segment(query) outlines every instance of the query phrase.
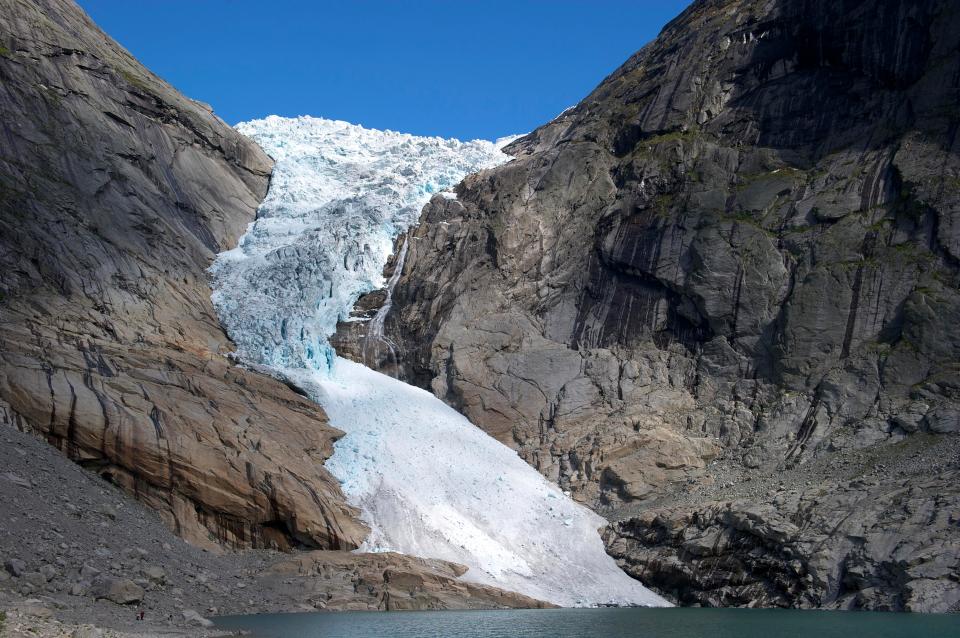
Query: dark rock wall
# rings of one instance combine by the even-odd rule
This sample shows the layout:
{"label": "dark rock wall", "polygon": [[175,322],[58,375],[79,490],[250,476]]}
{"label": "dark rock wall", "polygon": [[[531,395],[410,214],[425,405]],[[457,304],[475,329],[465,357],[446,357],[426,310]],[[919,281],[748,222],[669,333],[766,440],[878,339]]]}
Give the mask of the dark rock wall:
{"label": "dark rock wall", "polygon": [[0,420],[37,432],[74,459],[119,484],[158,511],[173,529],[195,543],[215,547],[218,541],[237,546],[304,545],[327,548],[354,548],[365,532],[344,502],[336,481],[321,467],[339,433],[328,425],[321,410],[277,381],[235,367],[227,358],[231,348],[212,308],[206,271],[215,253],[236,243],[266,191],[272,162],[258,146],[233,131],[204,105],[186,98],[148,71],[96,27],[70,0],[0,0],[0,295]]}
{"label": "dark rock wall", "polygon": [[[516,160],[463,180],[455,201],[435,197],[414,230],[385,333],[404,350],[399,375],[432,390],[586,503],[619,518],[729,480],[731,484],[859,450],[883,449],[919,432],[953,439],[960,428],[957,324],[960,314],[957,223],[960,201],[960,9],[949,0],[698,1],[574,108],[507,148]],[[854,507],[846,501],[816,502],[817,517]],[[799,589],[769,604],[801,604]],[[948,608],[952,597],[932,597],[926,608]],[[904,536],[927,533],[913,521],[898,532]],[[747,600],[703,594],[702,602]],[[860,606],[887,605],[867,596]]]}
{"label": "dark rock wall", "polygon": [[956,578],[959,543],[956,512],[960,497],[956,488],[959,455],[957,442],[941,435],[917,434],[893,445],[865,449],[859,458],[827,457],[802,470],[757,477],[732,487],[728,482],[697,498],[681,498],[669,505],[650,508],[614,522],[605,535],[609,551],[634,576],[685,605],[726,606],[778,606],[927,611],[955,611],[960,603],[960,590]]}

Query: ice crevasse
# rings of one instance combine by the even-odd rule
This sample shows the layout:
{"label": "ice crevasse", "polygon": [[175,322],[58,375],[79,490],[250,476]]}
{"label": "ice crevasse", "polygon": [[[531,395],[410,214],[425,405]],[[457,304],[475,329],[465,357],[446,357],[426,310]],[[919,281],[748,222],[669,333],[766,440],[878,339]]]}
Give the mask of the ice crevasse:
{"label": "ice crevasse", "polygon": [[317,118],[270,117],[237,125],[240,131],[256,140],[276,161],[269,191],[256,217],[235,249],[220,254],[212,267],[215,307],[242,360],[268,368],[299,385],[324,407],[333,425],[345,432],[326,464],[371,531],[360,551],[392,551],[458,562],[470,568],[462,579],[515,591],[562,606],[609,604],[665,606],[666,602],[621,571],[605,551],[598,531],[605,523],[601,517],[571,500],[517,455],[428,392],[336,356],[327,339],[362,293],[384,287],[383,268],[392,250],[394,238],[417,221],[422,206],[436,193],[449,190],[467,174],[508,161],[499,143],[420,137]]}

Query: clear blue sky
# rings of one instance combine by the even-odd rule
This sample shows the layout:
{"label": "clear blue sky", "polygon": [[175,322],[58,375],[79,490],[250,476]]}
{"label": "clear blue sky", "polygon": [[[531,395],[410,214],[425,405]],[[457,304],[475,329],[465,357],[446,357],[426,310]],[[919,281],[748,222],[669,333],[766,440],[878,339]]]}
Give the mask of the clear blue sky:
{"label": "clear blue sky", "polygon": [[535,128],[578,101],[685,8],[689,0],[422,0],[313,2],[289,0],[77,0],[95,21],[147,66],[189,96],[207,102],[230,124],[271,114],[320,116],[411,133],[489,139]]}

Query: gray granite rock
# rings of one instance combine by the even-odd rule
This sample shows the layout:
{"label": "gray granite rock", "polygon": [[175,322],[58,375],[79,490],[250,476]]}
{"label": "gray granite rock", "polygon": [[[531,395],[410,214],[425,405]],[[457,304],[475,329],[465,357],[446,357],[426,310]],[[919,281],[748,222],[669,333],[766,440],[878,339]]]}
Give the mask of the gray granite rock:
{"label": "gray granite rock", "polygon": [[[877,469],[854,464],[890,454],[908,437],[955,437],[960,421],[960,320],[960,142],[955,78],[960,77],[960,16],[948,0],[841,2],[702,0],[693,4],[574,108],[506,148],[516,160],[465,179],[457,188],[457,200],[435,197],[404,241],[410,244],[384,331],[401,353],[399,366],[366,361],[434,392],[587,505],[615,517],[651,507],[682,505],[698,490],[754,491],[748,480],[818,463],[823,475],[804,479],[847,478]],[[795,531],[781,524],[760,491],[699,537],[663,543],[662,570],[683,570],[686,553],[701,555],[716,543],[722,561],[739,561],[720,529],[776,543]],[[746,564],[737,577],[757,582],[756,601],[786,605],[832,604],[837,591],[829,579],[812,585],[784,584],[776,597],[761,592],[800,559],[818,579],[842,551],[818,559],[802,525],[793,555]],[[874,608],[924,607],[907,591],[914,579],[883,579],[872,571],[856,605]],[[831,521],[850,513],[852,501],[817,500],[810,519]],[[950,608],[950,583],[916,581],[917,591],[939,592],[927,608]],[[749,604],[749,596],[697,597],[700,604]],[[342,352],[358,357],[346,323],[336,341]],[[901,478],[880,470],[878,490],[886,494]],[[884,532],[905,538],[919,532],[913,525]],[[953,498],[958,488],[944,481],[944,498]],[[375,299],[361,299],[362,312],[370,312]],[[953,542],[956,526],[942,532]]]}
{"label": "gray granite rock", "polygon": [[954,578],[960,566],[960,544],[954,518],[960,499],[954,487],[959,473],[953,471],[882,482],[834,481],[767,500],[737,500],[649,510],[615,524],[607,533],[609,550],[631,574],[680,603],[710,606],[789,606],[813,608],[906,610],[932,612],[954,611],[960,603],[960,584]]}
{"label": "gray granite rock", "polygon": [[105,599],[118,604],[132,604],[142,601],[145,594],[144,589],[129,579],[106,576],[100,576],[94,582],[88,594],[96,599]]}
{"label": "gray granite rock", "polygon": [[21,577],[26,571],[26,563],[20,559],[12,558],[4,561],[4,567],[7,573],[15,577]]}

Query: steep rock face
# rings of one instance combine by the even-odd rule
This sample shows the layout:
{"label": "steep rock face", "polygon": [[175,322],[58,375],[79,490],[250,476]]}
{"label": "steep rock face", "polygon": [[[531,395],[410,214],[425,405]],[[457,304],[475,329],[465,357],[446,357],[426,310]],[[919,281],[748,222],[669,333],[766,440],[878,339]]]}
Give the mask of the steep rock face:
{"label": "steep rock face", "polygon": [[322,467],[340,433],[327,425],[323,411],[279,382],[233,366],[228,357],[231,347],[212,309],[206,271],[215,253],[232,246],[250,221],[267,188],[272,162],[258,147],[223,123],[204,105],[187,99],[145,69],[99,29],[69,0],[1,0],[0,7],[0,225],[0,418],[39,433],[75,460],[119,484],[158,511],[175,531],[196,543],[214,548],[217,540],[233,546],[304,545],[326,548],[353,548],[366,531],[343,501],[338,485]]}
{"label": "steep rock face", "polygon": [[[667,505],[720,479],[737,481],[868,448],[881,450],[918,431],[951,438],[960,430],[957,371],[959,302],[956,221],[960,199],[960,109],[960,14],[950,1],[698,1],[573,109],[507,148],[517,160],[467,178],[457,189],[457,200],[435,197],[408,238],[408,251],[383,331],[401,350],[399,376],[431,389],[581,500],[620,518],[643,506]],[[815,501],[811,519],[827,519],[854,506],[848,499]],[[921,523],[910,518],[893,534],[907,538]],[[796,594],[768,598],[772,604],[801,604]],[[940,576],[937,586],[956,589],[957,584]],[[665,551],[681,551],[664,539]]]}

